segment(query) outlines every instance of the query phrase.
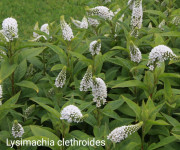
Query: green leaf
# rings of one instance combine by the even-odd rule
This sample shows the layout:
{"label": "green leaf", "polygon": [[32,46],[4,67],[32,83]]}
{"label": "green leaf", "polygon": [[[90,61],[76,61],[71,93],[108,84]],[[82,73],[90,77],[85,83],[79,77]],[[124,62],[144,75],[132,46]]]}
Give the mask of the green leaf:
{"label": "green leaf", "polygon": [[151,144],[148,148],[147,150],[152,150],[162,147],[175,141],[176,139],[176,137],[172,136],[168,136],[170,137],[163,138],[160,142]]}
{"label": "green leaf", "polygon": [[31,100],[37,103],[42,107],[52,114],[53,115],[57,117],[58,118],[60,118],[60,113],[56,110],[47,105],[43,104],[42,102],[38,102],[40,101],[36,99],[31,98],[33,99],[30,98]]}
{"label": "green leaf", "polygon": [[130,81],[126,81],[118,84],[112,87],[112,88],[125,87],[138,87],[143,89],[147,91],[148,91],[148,90],[145,84],[142,82],[138,80],[128,80]]}
{"label": "green leaf", "polygon": [[149,120],[146,122],[152,125],[170,125],[168,123],[163,120],[155,120],[157,121],[151,120]]}
{"label": "green leaf", "polygon": [[36,86],[33,82],[24,80],[18,83],[15,84],[22,87],[24,87],[34,89],[38,94],[39,91],[39,87],[38,89],[37,84]]}
{"label": "green leaf", "polygon": [[76,52],[69,51],[69,53],[73,56],[77,58],[81,61],[82,61],[88,65],[92,65],[92,60],[87,58],[81,54]]}
{"label": "green leaf", "polygon": [[51,69],[51,71],[58,70],[62,69],[64,66],[63,64],[58,64],[54,65]]}
{"label": "green leaf", "polygon": [[160,16],[164,18],[166,18],[166,15],[160,11],[154,10],[145,10],[144,13],[148,13]]}
{"label": "green leaf", "polygon": [[163,113],[162,114],[167,120],[171,125],[175,127],[176,126],[180,126],[180,123],[174,118]]}
{"label": "green leaf", "polygon": [[172,37],[176,36],[174,37],[180,37],[180,32],[176,31],[172,31],[170,32],[165,32],[160,34],[161,36],[165,36],[169,37],[174,36]]}
{"label": "green leaf", "polygon": [[0,75],[0,85],[3,81],[4,80],[10,76],[15,70],[17,66],[17,64],[12,64],[12,65],[8,63],[10,62],[5,61],[2,63],[1,62]]}
{"label": "green leaf", "polygon": [[141,110],[141,109],[136,103],[129,99],[123,96],[122,97],[124,100],[128,105],[135,113],[138,118],[140,118]]}

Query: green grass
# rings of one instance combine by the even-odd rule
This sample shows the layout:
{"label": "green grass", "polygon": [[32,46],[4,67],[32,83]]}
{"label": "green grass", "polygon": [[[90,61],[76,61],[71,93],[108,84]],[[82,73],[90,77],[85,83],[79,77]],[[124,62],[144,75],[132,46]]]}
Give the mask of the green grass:
{"label": "green grass", "polygon": [[71,15],[72,16],[76,18],[82,18],[85,14],[85,12],[84,7],[88,5],[91,6],[96,4],[95,1],[83,0],[1,0],[0,3],[0,8],[1,12],[0,19],[1,24],[4,19],[8,17],[13,17],[18,21],[19,29],[19,37],[29,39],[32,35],[33,29],[36,22],[38,21],[40,26],[45,23],[51,22],[54,21],[59,24],[60,16],[64,14],[67,21]]}

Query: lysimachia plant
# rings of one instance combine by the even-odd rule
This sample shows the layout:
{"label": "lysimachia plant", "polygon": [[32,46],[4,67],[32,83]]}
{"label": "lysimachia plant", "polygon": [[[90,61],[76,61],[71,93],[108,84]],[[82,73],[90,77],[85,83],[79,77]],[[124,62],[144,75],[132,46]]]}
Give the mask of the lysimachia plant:
{"label": "lysimachia plant", "polygon": [[[179,130],[180,124],[179,120],[180,94],[180,76],[179,71],[180,61],[179,28],[180,17],[179,2],[175,0],[131,0],[127,1],[113,0],[101,0],[101,1],[85,4],[84,10],[86,12],[81,19],[78,15],[72,16],[61,15],[58,22],[44,23],[40,27],[38,21],[34,26],[32,36],[29,40],[20,39],[18,29],[21,28],[15,18],[6,18],[2,23],[2,30],[0,30],[0,149],[9,149],[6,145],[6,139],[13,140],[23,139],[32,141],[42,139],[55,141],[54,146],[46,145],[45,149],[60,150],[82,149],[99,150],[103,149],[110,150],[130,150],[179,149],[180,134]],[[87,139],[103,140],[105,144],[98,146],[59,146],[56,142],[62,138],[69,140],[74,138],[78,140],[89,140]],[[14,145],[11,149],[18,149],[27,150],[27,146]],[[31,149],[35,150],[39,148],[35,146]]]}

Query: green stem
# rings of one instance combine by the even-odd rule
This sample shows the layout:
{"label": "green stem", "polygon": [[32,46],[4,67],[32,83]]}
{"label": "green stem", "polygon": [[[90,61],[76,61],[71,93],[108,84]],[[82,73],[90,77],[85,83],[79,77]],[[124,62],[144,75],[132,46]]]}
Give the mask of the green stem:
{"label": "green stem", "polygon": [[144,124],[142,127],[142,141],[141,139],[142,143],[141,150],[144,150],[144,135],[145,137],[144,132]]}
{"label": "green stem", "polygon": [[46,66],[45,57],[45,53],[44,50],[42,56],[43,54],[43,66],[44,64],[43,75],[47,74],[46,73]]}

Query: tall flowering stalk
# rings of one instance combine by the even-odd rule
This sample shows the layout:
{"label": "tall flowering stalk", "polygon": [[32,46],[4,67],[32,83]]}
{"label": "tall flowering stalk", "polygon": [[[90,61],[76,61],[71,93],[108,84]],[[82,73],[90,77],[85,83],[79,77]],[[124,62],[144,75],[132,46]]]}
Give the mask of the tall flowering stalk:
{"label": "tall flowering stalk", "polygon": [[151,51],[149,55],[149,60],[147,66],[149,66],[149,70],[155,70],[153,69],[157,66],[160,66],[161,62],[164,62],[166,60],[170,60],[177,57],[170,48],[164,45],[159,45],[155,47],[151,50]]}
{"label": "tall flowering stalk", "polygon": [[116,143],[120,142],[125,139],[130,135],[139,130],[143,124],[143,122],[139,122],[139,123],[134,125],[122,126],[114,129],[107,137],[107,139],[111,140],[112,142]]}
{"label": "tall flowering stalk", "polygon": [[[38,33],[34,32],[33,33],[33,37],[36,38],[32,41],[39,41],[41,39],[47,40],[47,37],[44,35],[39,35]],[[41,26],[40,31],[46,33],[48,36],[49,34],[49,25],[46,23]],[[38,30],[37,31],[39,30],[38,23],[38,21],[35,25],[34,30]]]}
{"label": "tall flowering stalk", "polygon": [[91,53],[93,57],[96,53],[98,55],[101,50],[101,41],[99,38],[98,40],[92,41],[89,46],[89,50]]}
{"label": "tall flowering stalk", "polygon": [[130,53],[131,61],[139,63],[141,61],[142,57],[141,51],[139,49],[136,45],[133,44],[135,43],[130,43]]}
{"label": "tall flowering stalk", "polygon": [[80,91],[86,91],[91,88],[92,80],[92,66],[90,65],[87,70],[82,80],[81,79],[80,87]]}
{"label": "tall flowering stalk", "polygon": [[139,30],[142,26],[143,16],[142,1],[143,0],[134,0],[133,3],[131,1],[130,3],[132,3],[132,10],[131,22],[132,30],[131,35],[134,35],[136,38],[138,35],[138,28]]}
{"label": "tall flowering stalk", "polygon": [[82,121],[83,116],[79,108],[74,105],[69,105],[65,107],[64,107],[61,112],[61,116],[60,118],[61,120],[65,120],[69,123],[76,122],[74,123],[78,123]]}
{"label": "tall flowering stalk", "polygon": [[[9,17],[11,18],[7,18],[3,20],[2,27],[2,31],[0,32],[2,32],[1,36],[5,36],[4,37],[7,43],[8,47],[8,55],[10,62],[10,64],[13,64],[13,59],[12,59],[14,54],[14,50],[13,49],[12,44],[15,40],[16,39],[18,38],[18,24],[16,20],[16,19]],[[14,71],[11,76],[11,81],[12,95],[15,94],[14,81]]]}
{"label": "tall flowering stalk", "polygon": [[14,137],[15,138],[19,137],[20,139],[24,133],[24,130],[21,124],[19,124],[17,120],[15,120],[12,127],[12,134]]}
{"label": "tall flowering stalk", "polygon": [[55,81],[55,86],[58,87],[62,88],[65,83],[66,79],[66,66],[64,66],[60,73],[58,75]]}
{"label": "tall flowering stalk", "polygon": [[63,15],[62,17],[61,15],[60,19],[60,23],[63,36],[64,40],[71,41],[74,37],[73,32],[71,28],[66,22]]}
{"label": "tall flowering stalk", "polygon": [[76,20],[71,17],[71,19],[74,25],[79,28],[83,29],[87,29],[88,27],[88,21],[86,17],[83,17],[82,21]]}
{"label": "tall flowering stalk", "polygon": [[16,19],[9,17],[11,18],[7,18],[3,21],[2,26],[3,32],[5,36],[6,36],[9,41],[13,41],[14,39],[18,38],[18,25]]}
{"label": "tall flowering stalk", "polygon": [[102,103],[104,105],[105,105],[107,96],[107,88],[105,82],[100,78],[93,78],[92,85],[91,84],[92,88],[92,94],[94,98],[93,99],[94,102],[96,102],[96,107],[100,107]]}
{"label": "tall flowering stalk", "polygon": [[98,6],[93,8],[89,8],[87,7],[86,9],[87,13],[91,16],[98,16],[103,19],[108,20],[112,20],[112,19],[114,15],[114,13],[108,8],[104,6]]}

